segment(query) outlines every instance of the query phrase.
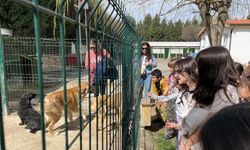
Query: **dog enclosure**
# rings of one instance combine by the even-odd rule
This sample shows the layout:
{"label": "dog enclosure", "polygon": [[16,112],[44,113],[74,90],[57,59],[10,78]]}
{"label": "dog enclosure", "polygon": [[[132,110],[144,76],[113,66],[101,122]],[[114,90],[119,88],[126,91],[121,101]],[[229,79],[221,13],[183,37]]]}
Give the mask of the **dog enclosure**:
{"label": "dog enclosure", "polygon": [[[52,149],[55,147],[61,149],[121,149],[125,150],[129,149],[137,149],[140,105],[140,98],[139,94],[141,89],[140,74],[140,39],[131,25],[124,12],[124,9],[120,1],[88,0],[62,0],[50,1],[51,5],[37,0],[11,0],[5,3],[10,9],[20,8],[20,11],[24,11],[23,20],[28,20],[23,24],[22,28],[28,28],[34,30],[29,33],[18,33],[20,26],[13,27],[14,36],[4,36],[0,34],[0,69],[1,79],[0,128],[0,141],[2,150],[26,146],[25,140],[19,143],[15,143],[17,137],[7,130],[8,128],[7,122],[19,119],[16,113],[18,108],[18,102],[23,94],[28,93],[36,93],[38,97],[32,100],[32,105],[41,115],[41,130],[33,136],[26,132],[24,128],[13,122],[13,126],[18,129],[17,132],[29,137],[34,141],[38,141],[34,145],[30,144],[31,149]],[[104,104],[104,95],[100,104],[98,104],[98,98],[92,93],[90,93],[92,86],[90,82],[90,68],[86,68],[84,62],[87,56],[90,64],[90,38],[100,42],[101,47],[107,50],[111,57],[118,74],[117,78],[113,78],[112,72],[105,76],[103,80],[107,82],[105,89],[105,96],[109,97],[110,105]],[[64,110],[63,115],[58,123],[58,127],[53,131],[60,135],[49,135],[45,130],[46,128],[44,116],[44,99],[47,94],[56,91],[63,91],[64,103]],[[78,86],[78,114],[75,114],[76,119],[72,122],[68,122],[67,101],[67,88]],[[88,82],[88,97],[82,98],[80,91],[80,84],[83,82]],[[101,119],[101,131],[98,127],[98,117],[104,118],[104,114],[106,119]],[[98,70],[98,65],[95,73],[105,72],[105,70]],[[91,107],[91,103],[96,103],[95,111]],[[118,109],[115,110],[117,100],[120,101]],[[46,20],[47,25],[45,29],[43,20]],[[87,114],[87,119],[83,119],[83,114]],[[58,146],[55,141],[60,141]],[[97,56],[94,62],[98,62]],[[99,84],[95,84],[96,89]]]}

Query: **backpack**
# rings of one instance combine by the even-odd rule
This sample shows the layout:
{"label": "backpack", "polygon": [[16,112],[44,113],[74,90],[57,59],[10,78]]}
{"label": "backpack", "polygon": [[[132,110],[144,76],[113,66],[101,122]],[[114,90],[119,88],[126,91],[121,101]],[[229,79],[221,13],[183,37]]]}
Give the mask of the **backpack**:
{"label": "backpack", "polygon": [[94,80],[95,82],[98,77],[98,81],[104,81],[108,79],[112,80],[111,81],[115,80],[119,78],[118,73],[118,71],[115,64],[113,60],[108,58],[105,56],[103,56],[100,61],[96,64],[96,67],[94,71]]}

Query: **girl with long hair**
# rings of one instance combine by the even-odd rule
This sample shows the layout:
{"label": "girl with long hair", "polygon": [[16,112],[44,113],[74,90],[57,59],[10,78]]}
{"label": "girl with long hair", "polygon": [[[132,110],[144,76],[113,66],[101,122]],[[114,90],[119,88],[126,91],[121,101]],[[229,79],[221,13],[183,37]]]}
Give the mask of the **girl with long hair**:
{"label": "girl with long hair", "polygon": [[239,99],[237,89],[239,78],[234,67],[233,61],[227,49],[220,46],[210,47],[199,52],[196,58],[196,60],[198,67],[198,79],[196,87],[193,91],[193,97],[196,102],[195,106],[184,119],[182,128],[180,133],[185,137],[182,141],[182,149],[192,149],[196,148],[200,149],[199,138],[199,127],[211,116],[216,113],[223,108],[231,105],[239,103]]}
{"label": "girl with long hair", "polygon": [[175,65],[174,66],[174,76],[177,81],[180,91],[178,96],[175,101],[175,102],[176,122],[167,122],[165,126],[167,130],[174,129],[178,130],[177,140],[176,144],[177,146],[177,150],[179,149],[180,140],[180,136],[179,131],[181,129],[182,125],[182,121],[183,119],[189,112],[193,107],[195,103],[195,101],[193,100],[191,91],[195,89],[198,76],[197,69],[197,65],[194,59],[190,56],[186,57],[184,57],[176,61]]}
{"label": "girl with long hair", "polygon": [[157,65],[156,59],[155,59],[151,53],[151,50],[150,46],[148,42],[143,42],[142,45],[142,56],[141,60],[142,62],[141,71],[141,75],[143,82],[143,98],[146,99],[148,98],[147,94],[150,90],[151,86],[151,73],[152,69],[156,67]]}

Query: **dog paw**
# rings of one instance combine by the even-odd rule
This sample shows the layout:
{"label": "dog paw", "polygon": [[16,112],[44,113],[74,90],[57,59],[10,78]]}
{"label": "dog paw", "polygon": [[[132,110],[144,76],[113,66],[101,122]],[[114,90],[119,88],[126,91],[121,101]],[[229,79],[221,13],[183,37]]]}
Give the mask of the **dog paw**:
{"label": "dog paw", "polygon": [[32,129],[31,128],[30,133],[35,134],[36,133],[36,129]]}
{"label": "dog paw", "polygon": [[26,125],[22,122],[18,124],[21,126],[22,125]]}

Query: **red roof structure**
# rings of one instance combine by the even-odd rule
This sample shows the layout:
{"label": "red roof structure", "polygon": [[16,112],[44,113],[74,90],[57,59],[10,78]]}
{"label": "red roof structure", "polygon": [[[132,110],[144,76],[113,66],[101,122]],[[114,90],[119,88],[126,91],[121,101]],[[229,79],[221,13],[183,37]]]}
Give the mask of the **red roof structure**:
{"label": "red roof structure", "polygon": [[231,25],[250,25],[250,20],[228,20],[227,19],[226,24]]}
{"label": "red roof structure", "polygon": [[[250,24],[250,20],[243,19],[245,20],[241,19],[243,20],[227,20],[226,23],[226,27],[233,26],[233,25],[244,26],[249,26]],[[198,32],[197,36],[201,36],[206,30],[204,26],[199,33]]]}

